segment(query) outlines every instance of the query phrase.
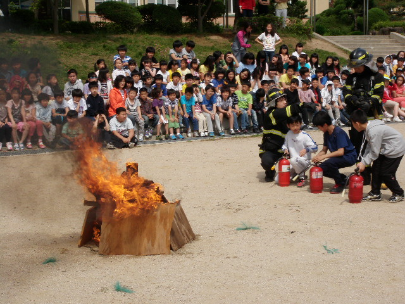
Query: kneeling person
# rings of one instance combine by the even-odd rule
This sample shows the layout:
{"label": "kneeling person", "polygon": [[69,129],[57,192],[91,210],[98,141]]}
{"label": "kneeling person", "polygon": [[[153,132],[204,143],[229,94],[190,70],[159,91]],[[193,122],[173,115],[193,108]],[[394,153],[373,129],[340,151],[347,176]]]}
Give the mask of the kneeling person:
{"label": "kneeling person", "polygon": [[361,157],[361,161],[357,165],[360,172],[364,171],[366,167],[372,164],[372,171],[371,192],[362,200],[368,200],[377,201],[381,200],[381,183],[385,183],[392,193],[389,202],[398,202],[404,200],[404,191],[400,186],[396,178],[396,172],[399,166],[405,152],[405,141],[401,133],[385,124],[379,120],[368,121],[367,116],[363,110],[356,110],[351,115],[352,126],[359,132],[365,131],[365,139],[368,143],[364,153]]}
{"label": "kneeling person", "polygon": [[[311,160],[314,162],[320,162],[327,158],[327,160],[320,164],[320,166],[323,170],[323,175],[334,179],[335,183],[334,187],[330,191],[331,194],[337,194],[342,192],[346,183],[346,176],[338,171],[341,168],[349,167],[355,164],[357,155],[355,148],[344,130],[337,126],[332,125],[332,120],[327,112],[321,111],[316,114],[313,119],[313,124],[318,127],[318,129],[324,132],[324,141],[322,150]],[[330,153],[326,154],[329,149]]]}
{"label": "kneeling person", "polygon": [[111,142],[106,147],[111,149],[127,147],[132,148],[136,145],[137,142],[134,131],[134,127],[131,121],[127,116],[126,108],[122,107],[116,108],[116,115],[109,122],[110,126],[110,130],[112,134],[111,137]]}
{"label": "kneeling person", "polygon": [[310,166],[311,160],[311,153],[314,153],[318,151],[317,145],[314,141],[309,134],[301,130],[302,124],[302,119],[300,115],[296,115],[287,118],[287,125],[290,130],[286,135],[284,143],[282,147],[284,153],[290,155],[291,171],[291,176],[292,178],[295,174],[299,174],[299,181],[297,185],[299,187],[303,187],[305,183],[305,174],[303,171]]}

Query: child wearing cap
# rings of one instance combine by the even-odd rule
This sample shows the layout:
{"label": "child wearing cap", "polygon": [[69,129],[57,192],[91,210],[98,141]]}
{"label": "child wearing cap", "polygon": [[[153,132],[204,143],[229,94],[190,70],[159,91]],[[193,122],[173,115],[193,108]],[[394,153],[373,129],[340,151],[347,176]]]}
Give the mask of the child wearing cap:
{"label": "child wearing cap", "polygon": [[332,81],[328,81],[325,86],[321,91],[322,98],[323,100],[322,104],[322,108],[326,110],[326,111],[330,117],[333,123],[337,120],[340,119],[340,108],[335,106],[338,105],[338,96],[334,96],[333,93],[333,83]]}

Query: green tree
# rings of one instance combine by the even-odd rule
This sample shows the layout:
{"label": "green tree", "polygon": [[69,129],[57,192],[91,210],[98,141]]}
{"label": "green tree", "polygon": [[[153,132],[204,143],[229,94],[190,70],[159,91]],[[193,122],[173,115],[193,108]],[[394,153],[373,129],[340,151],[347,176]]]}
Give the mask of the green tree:
{"label": "green tree", "polygon": [[291,0],[290,4],[289,2],[288,5],[288,15],[289,17],[293,17],[301,19],[304,19],[307,15],[308,10],[307,7],[307,2],[305,1],[295,0]]}
{"label": "green tree", "polygon": [[191,23],[197,24],[198,30],[199,32],[203,32],[203,25],[208,22],[212,22],[213,20],[222,16],[225,12],[225,6],[222,0],[178,0],[178,9],[182,16],[187,16]]}
{"label": "green tree", "polygon": [[138,10],[134,7],[124,2],[106,1],[96,6],[96,13],[100,16],[109,20],[119,25],[120,25],[121,29],[126,29],[130,31],[134,31],[142,22],[142,17]]}

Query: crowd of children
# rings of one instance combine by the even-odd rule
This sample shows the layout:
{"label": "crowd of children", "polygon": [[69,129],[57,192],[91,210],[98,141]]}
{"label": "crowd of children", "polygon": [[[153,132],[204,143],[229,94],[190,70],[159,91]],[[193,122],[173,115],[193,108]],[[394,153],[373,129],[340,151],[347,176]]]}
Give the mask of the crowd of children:
{"label": "crowd of children", "polygon": [[[227,131],[231,135],[262,132],[264,117],[268,108],[269,92],[275,88],[284,90],[288,105],[302,103],[302,129],[313,129],[313,115],[323,110],[330,117],[333,125],[344,125],[350,123],[341,89],[351,71],[342,67],[337,57],[327,57],[324,63],[319,62],[319,56],[315,53],[309,56],[305,53],[303,44],[298,43],[292,53],[277,34],[271,24],[254,40],[264,47],[256,55],[248,51],[251,26],[241,32],[242,42],[237,45],[244,51],[233,46],[234,53],[215,51],[204,59],[198,59],[194,50],[196,46],[192,40],[183,45],[178,39],[174,42],[167,59],[157,60],[154,47],[147,47],[145,54],[138,62],[130,56],[126,46],[120,45],[112,60],[98,59],[85,82],[77,78],[77,70],[71,69],[67,72],[67,80],[62,89],[56,75],[50,73],[43,82],[40,61],[32,57],[28,63],[28,70],[24,70],[21,61],[15,57],[10,61],[0,57],[0,150],[4,142],[8,150],[32,149],[34,139],[39,148],[74,145],[75,139],[84,137],[86,127],[92,129],[94,137],[110,148],[133,147],[137,142],[148,140],[156,133],[156,140],[180,140],[185,137],[224,136]],[[405,118],[404,50],[397,54],[377,58],[376,68],[386,78],[383,102],[385,120],[398,122]]]}

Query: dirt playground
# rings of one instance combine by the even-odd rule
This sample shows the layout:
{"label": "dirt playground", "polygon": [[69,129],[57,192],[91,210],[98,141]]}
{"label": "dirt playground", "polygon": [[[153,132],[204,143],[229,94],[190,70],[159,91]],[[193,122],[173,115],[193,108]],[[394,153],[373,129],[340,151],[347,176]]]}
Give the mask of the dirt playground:
{"label": "dirt playground", "polygon": [[[327,193],[333,182],[325,177],[323,194],[310,194],[309,187],[299,188],[293,185],[286,189],[265,181],[258,157],[259,136],[227,139],[198,141],[169,144],[147,145],[133,149],[106,151],[109,159],[117,161],[120,169],[124,169],[126,160],[139,162],[139,175],[164,185],[168,200],[181,199],[183,208],[197,237],[196,241],[169,255],[149,256],[103,256],[98,254],[96,246],[77,247],[85,212],[89,207],[83,206],[83,189],[77,183],[73,174],[74,166],[70,152],[9,157],[0,157],[0,163],[3,173],[0,189],[1,218],[0,223],[0,303],[199,303],[203,304],[246,303],[403,303],[405,298],[405,266],[404,259],[405,229],[404,202],[393,204],[386,202],[391,193],[387,190],[383,191],[383,201],[352,204],[345,198]],[[398,170],[399,183],[405,188],[405,161]],[[117,281],[134,293],[117,292],[114,288]],[[323,135],[318,131],[309,132],[319,145]],[[243,223],[260,228],[248,230],[237,230]],[[405,124],[391,125],[405,134]],[[52,257],[57,261],[43,265],[45,260]],[[347,168],[344,173],[350,173],[354,168]]]}

